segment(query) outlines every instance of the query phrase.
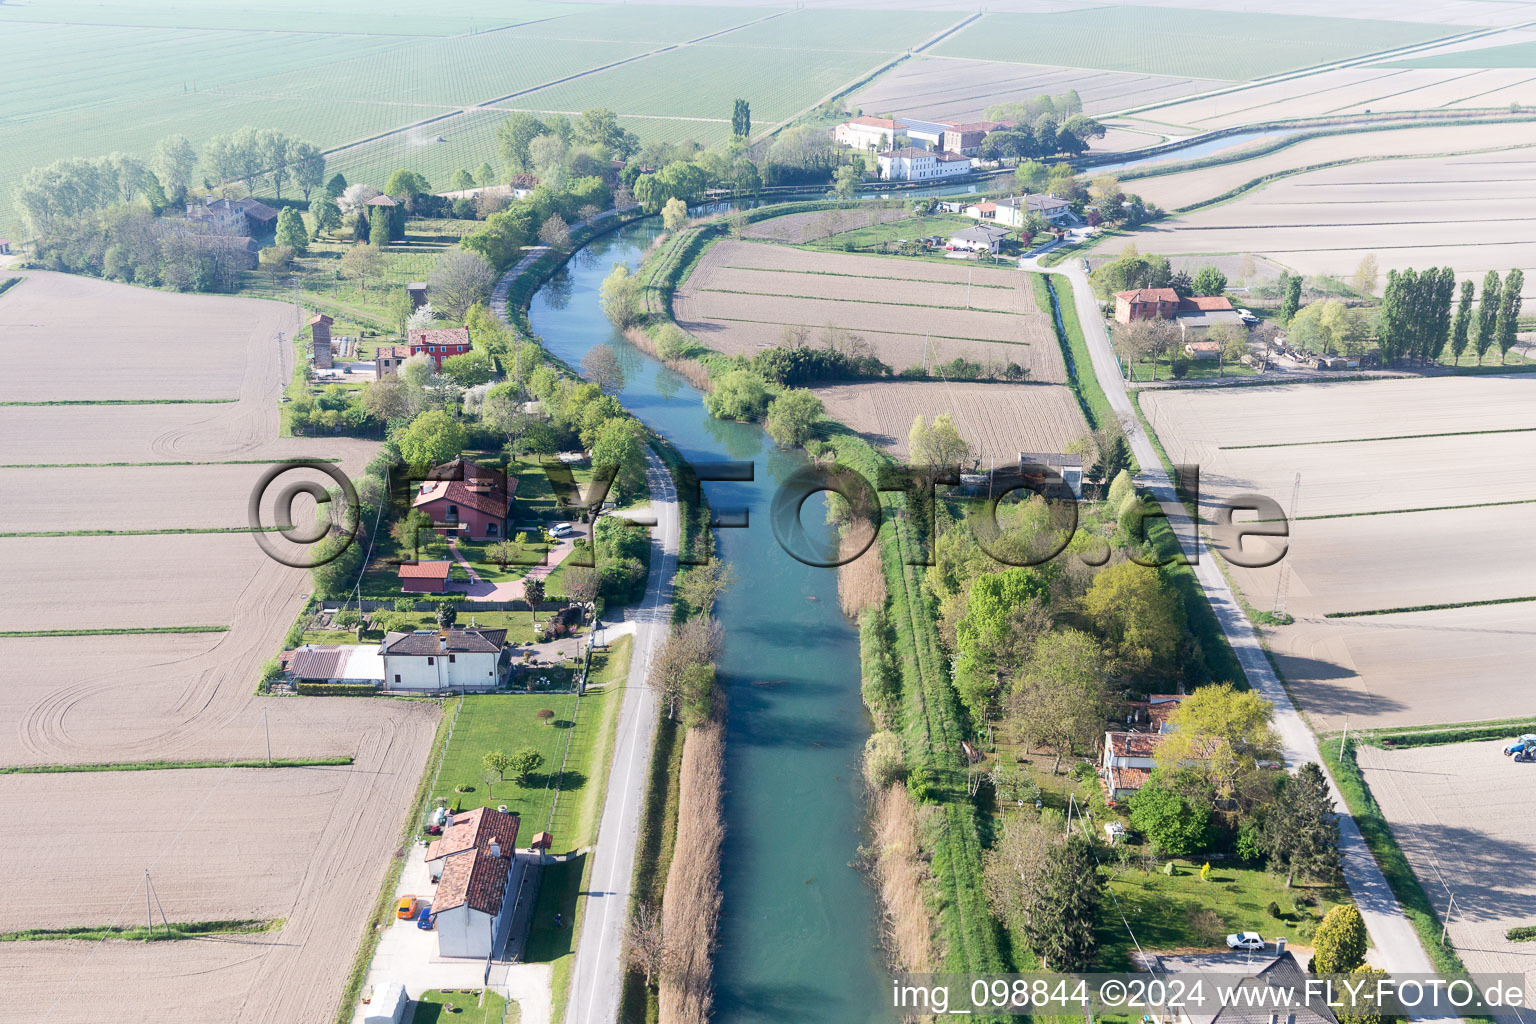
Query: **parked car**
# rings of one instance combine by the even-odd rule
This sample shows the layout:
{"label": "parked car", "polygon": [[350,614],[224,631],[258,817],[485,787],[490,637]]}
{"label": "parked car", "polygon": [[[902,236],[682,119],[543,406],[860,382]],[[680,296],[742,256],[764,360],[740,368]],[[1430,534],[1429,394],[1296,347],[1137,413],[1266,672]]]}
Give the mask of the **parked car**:
{"label": "parked car", "polygon": [[1229,934],[1226,941],[1229,948],[1233,949],[1253,951],[1263,950],[1266,944],[1262,936],[1254,932],[1243,932],[1245,933]]}
{"label": "parked car", "polygon": [[550,528],[550,533],[557,538],[564,538],[577,536],[579,532],[575,527],[567,523],[558,523]]}
{"label": "parked car", "polygon": [[398,920],[410,920],[416,917],[420,907],[420,903],[414,895],[406,895],[399,898],[396,908],[396,915]]}
{"label": "parked car", "polygon": [[421,930],[432,930],[435,923],[435,918],[431,911],[431,904],[429,903],[422,903],[417,921],[417,927]]}

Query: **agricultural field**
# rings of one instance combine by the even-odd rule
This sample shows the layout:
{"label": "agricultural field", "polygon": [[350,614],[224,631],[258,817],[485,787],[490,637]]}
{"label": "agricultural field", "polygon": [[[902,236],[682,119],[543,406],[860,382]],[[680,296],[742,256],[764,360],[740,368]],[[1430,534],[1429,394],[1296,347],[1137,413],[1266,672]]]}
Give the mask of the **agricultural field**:
{"label": "agricultural field", "polygon": [[749,224],[743,231],[743,237],[756,240],[801,244],[814,241],[857,228],[903,220],[911,215],[904,206],[887,207],[862,207],[805,212],[770,218]]}
{"label": "agricultural field", "polygon": [[[1530,944],[1509,941],[1506,930],[1536,922],[1536,852],[1526,827],[1532,811],[1531,765],[1512,762],[1500,754],[1501,741],[1483,741],[1392,751],[1356,745],[1356,758],[1363,775],[1419,881],[1442,920],[1449,918],[1449,938],[1470,973],[1506,972],[1526,975],[1529,996]],[[1448,915],[1451,895],[1456,903]]]}
{"label": "agricultural field", "polygon": [[[354,758],[352,765],[244,770],[226,768],[0,775],[0,792],[12,808],[52,808],[36,827],[50,829],[48,864],[31,868],[28,899],[12,901],[4,929],[133,924],[143,896],[141,871],[150,864],[167,917],[180,922],[235,917],[283,918],[281,929],[213,947],[216,939],[157,944],[7,943],[0,962],[21,969],[40,953],[90,966],[73,985],[58,972],[31,1008],[58,1000],[70,1009],[58,1019],[87,1020],[123,1010],[122,989],[157,993],[169,971],[180,975],[164,1004],[196,1008],[215,998],[242,1019],[321,1020],[333,1013],[356,941],[393,851],[440,713],[435,704],[328,699],[276,701],[253,696],[260,667],[276,651],[311,587],[307,573],[267,559],[247,532],[159,532],[138,536],[0,536],[14,583],[4,607],[8,631],[218,626],[218,632],[0,638],[6,652],[30,667],[0,702],[0,766],[74,765],[166,760],[217,763],[263,757],[270,729],[274,758]],[[301,316],[294,306],[246,299],[180,296],[49,274],[34,274],[0,299],[7,338],[59,339],[90,353],[71,370],[123,402],[164,400],[162,389],[219,389],[217,404],[0,405],[14,466],[25,498],[7,507],[3,533],[245,528],[244,505],[263,467],[255,459],[329,458],[355,478],[375,446],[354,440],[278,439],[277,398],[293,366],[294,348],[273,335],[295,331]],[[63,398],[68,381],[42,377],[21,348],[9,353],[32,389],[14,401]],[[38,857],[25,824],[12,831],[12,861]],[[104,873],[98,847],[104,835],[130,854]],[[253,869],[252,842],[272,855]],[[96,986],[115,969],[118,992]],[[74,822],[80,835],[58,834],[60,820]],[[83,869],[101,884],[74,885]],[[89,870],[68,864],[76,856],[92,858]],[[171,464],[102,466],[110,462]]]}
{"label": "agricultural field", "polygon": [[1186,9],[1175,7],[1133,7],[1115,6],[1033,16],[1002,13],[986,15],[932,48],[935,55],[1185,77],[1245,81],[1271,74],[1436,39],[1465,30],[1461,26],[1382,20]]}
{"label": "agricultural field", "polygon": [[1066,380],[1060,349],[1047,316],[1035,307],[1032,278],[1015,270],[970,267],[960,263],[809,251],[747,241],[725,241],[714,244],[674,298],[674,314],[679,323],[710,347],[728,354],[748,354],[781,343],[787,325],[808,329],[811,345],[820,343],[819,333],[830,326],[854,333],[868,343],[873,353],[897,370],[916,365],[948,362],[959,357],[1000,368],[1012,361],[1027,369],[1031,381],[1058,382]]}
{"label": "agricultural field", "polygon": [[[1536,225],[1536,197],[1526,184],[1536,164],[1536,154],[1523,147],[1496,152],[1459,156],[1374,160],[1292,175],[1247,192],[1234,199],[1162,221],[1134,238],[1144,248],[1168,254],[1252,252],[1299,272],[1348,277],[1366,253],[1375,253],[1381,270],[1450,264],[1461,278],[1480,282],[1487,270],[1520,267],[1529,277],[1536,264],[1528,239]],[[1508,126],[1509,146],[1529,146],[1536,141],[1536,125]],[[1148,194],[1158,194],[1158,178],[1146,181]],[[1526,285],[1526,297],[1536,294],[1536,285]]]}
{"label": "agricultural field", "polygon": [[[1536,498],[1536,476],[1510,469],[1524,464],[1535,422],[1525,378],[1501,377],[1410,379],[1205,391],[1142,392],[1141,405],[1173,461],[1200,466],[1206,521],[1216,500],[1239,493],[1267,494],[1287,510],[1296,474],[1302,475],[1296,521],[1291,526],[1287,607],[1296,624],[1266,629],[1268,643],[1301,708],[1318,729],[1358,728],[1504,718],[1518,707],[1529,644],[1529,583],[1536,553],[1523,525]],[[1228,571],[1253,608],[1272,609],[1280,582],[1280,566],[1250,570],[1229,565]],[[1270,550],[1250,539],[1248,548]]]}
{"label": "agricultural field", "polygon": [[1016,462],[1020,451],[1057,452],[1089,432],[1074,394],[1066,386],[977,383],[946,383],[942,381],[901,381],[821,386],[812,389],[823,402],[828,418],[841,422],[899,459],[907,457],[908,431],[918,414],[931,421],[939,413],[952,413],[958,429],[984,464]]}
{"label": "agricultural field", "polygon": [[[1229,85],[1226,81],[1023,64],[1007,60],[979,60],[923,55],[902,62],[853,94],[848,104],[869,114],[892,112],[929,120],[972,121],[982,120],[988,107],[1045,93],[1056,94],[1074,88],[1082,99],[1084,112],[1095,116]],[[1089,143],[1094,151],[1116,148],[1106,139]]]}

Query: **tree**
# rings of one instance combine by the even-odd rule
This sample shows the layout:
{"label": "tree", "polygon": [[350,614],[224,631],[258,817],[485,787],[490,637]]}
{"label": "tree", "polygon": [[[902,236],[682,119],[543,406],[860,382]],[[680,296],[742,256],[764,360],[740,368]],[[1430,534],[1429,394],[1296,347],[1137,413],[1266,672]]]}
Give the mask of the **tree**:
{"label": "tree", "polygon": [[[1104,682],[1104,650],[1095,638],[1078,630],[1067,629],[1046,633],[1036,639],[1029,653],[1025,670],[1016,682],[1009,700],[1010,719],[1019,735],[1030,746],[1049,745],[1054,752],[1053,775],[1059,770],[1060,762],[1076,748],[1090,745],[1101,734],[1109,697]],[[959,629],[969,630],[970,612]],[[1040,602],[1044,594],[1037,594],[1032,600]],[[1020,571],[1014,568],[996,576]]]}
{"label": "tree", "polygon": [[537,607],[544,602],[546,596],[544,579],[540,578],[524,578],[524,599],[528,606],[531,614],[531,619],[536,625],[536,617]]}
{"label": "tree", "polygon": [[1377,259],[1374,253],[1369,253],[1362,257],[1351,279],[1352,286],[1356,292],[1364,296],[1374,295],[1379,276],[1379,268]]}
{"label": "tree", "polygon": [[192,182],[197,163],[197,153],[185,135],[173,134],[160,139],[152,154],[150,165],[162,185],[172,197],[184,197]]}
{"label": "tree", "polygon": [[1039,881],[1037,909],[1026,920],[1024,930],[1029,949],[1039,955],[1043,969],[1058,971],[1086,970],[1090,965],[1096,945],[1095,926],[1105,885],[1092,851],[1092,841],[1073,833],[1056,856],[1047,861]]}
{"label": "tree", "polygon": [[317,238],[322,233],[334,236],[336,231],[341,225],[341,216],[340,211],[335,201],[328,197],[320,196],[310,201],[310,211],[315,223],[315,234]]}
{"label": "tree", "polygon": [[546,219],[540,227],[538,233],[538,239],[542,243],[553,248],[562,250],[570,248],[571,243],[571,237],[569,228],[564,218],[556,212]]}
{"label": "tree", "polygon": [[1475,285],[1468,279],[1461,282],[1459,301],[1453,325],[1450,344],[1452,353],[1457,364],[1468,345]]}
{"label": "tree", "polygon": [[505,781],[507,771],[512,770],[514,760],[501,750],[493,750],[485,753],[482,758],[482,766],[486,772],[494,773],[500,781]]}
{"label": "tree", "polygon": [[476,169],[474,184],[484,187],[492,186],[496,184],[496,173],[495,169],[489,161],[483,161],[481,165]]}
{"label": "tree", "polygon": [[334,200],[341,196],[348,187],[348,182],[342,173],[338,172],[328,179],[324,187],[324,191],[327,196]]}
{"label": "tree", "polygon": [[719,559],[714,559],[705,565],[692,567],[677,578],[677,594],[687,606],[704,614],[710,612],[719,596],[732,587],[739,578],[730,563]]}
{"label": "tree", "polygon": [[1348,973],[1363,964],[1368,942],[1368,934],[1361,914],[1353,904],[1341,904],[1330,909],[1318,926],[1314,939],[1314,954],[1308,966],[1308,972],[1321,974]]}
{"label": "tree", "polygon": [[382,424],[410,418],[415,412],[412,397],[406,385],[399,380],[386,378],[368,383],[363,390],[362,407],[368,417]]}
{"label": "tree", "polygon": [[1049,171],[1045,164],[1035,160],[1024,160],[1015,168],[1015,180],[1020,189],[1026,192],[1039,193],[1045,186],[1049,175]]}
{"label": "tree", "polygon": [[604,314],[614,325],[622,330],[634,326],[639,320],[643,312],[641,302],[641,286],[639,280],[632,275],[627,264],[617,262],[600,287],[600,301]]}
{"label": "tree", "polygon": [[[1384,1010],[1380,1006],[1378,995],[1382,990],[1381,985],[1388,972],[1363,963],[1349,972],[1359,977],[1343,986],[1342,998],[1347,1005],[1336,1009],[1335,1014],[1340,1024],[1392,1024],[1403,1019],[1401,1015]],[[1350,991],[1349,986],[1359,984],[1358,993]]]}
{"label": "tree", "polygon": [[1523,272],[1519,269],[1512,269],[1505,277],[1499,304],[1495,332],[1501,355],[1501,363],[1507,358],[1507,353],[1517,342],[1518,320],[1522,302]]}
{"label": "tree", "polygon": [[384,193],[394,197],[403,198],[431,193],[430,182],[418,172],[401,168],[392,173],[384,188]]}
{"label": "tree", "polygon": [[392,232],[391,218],[387,210],[376,210],[369,218],[369,245],[376,249],[384,249],[389,246]]}
{"label": "tree", "polygon": [[492,365],[485,352],[476,350],[444,358],[442,365],[442,375],[460,388],[471,389],[490,381],[493,373]]}
{"label": "tree", "polygon": [[431,529],[432,523],[430,516],[422,509],[411,509],[403,516],[395,520],[390,527],[390,536],[402,552],[416,552],[423,532]]}
{"label": "tree", "polygon": [[290,265],[294,256],[294,250],[288,246],[275,245],[260,249],[258,254],[259,266],[270,274],[275,282],[276,278]]}
{"label": "tree", "polygon": [[823,403],[809,389],[792,389],[780,394],[770,405],[766,425],[767,431],[776,443],[782,446],[803,446],[812,435],[816,425],[823,413]]}
{"label": "tree", "polygon": [[667,200],[661,211],[664,229],[668,231],[677,231],[687,223],[688,217],[687,203],[676,197]]}
{"label": "tree", "polygon": [[622,127],[616,114],[611,110],[604,108],[591,108],[582,112],[572,126],[572,138],[578,145],[598,147],[618,160],[627,160],[639,150],[639,139],[634,133]]}
{"label": "tree", "polygon": [[[528,173],[532,170],[530,163],[530,146],[533,140],[545,132],[545,125],[530,113],[517,112],[510,115],[497,126],[496,136],[499,155],[503,165],[510,174]],[[489,183],[481,180],[482,185]]]}
{"label": "tree", "polygon": [[844,165],[837,168],[833,174],[833,186],[832,193],[840,199],[851,199],[855,197],[859,186],[862,182],[864,176],[860,170],[851,165]]}
{"label": "tree", "polygon": [[460,168],[451,176],[449,184],[449,191],[463,191],[475,188],[475,178],[467,169]]}
{"label": "tree", "polygon": [[349,248],[340,259],[339,270],[344,277],[356,279],[366,287],[369,279],[377,275],[381,268],[382,260],[376,249],[360,245]]}
{"label": "tree", "polygon": [[738,98],[734,102],[731,120],[733,137],[745,139],[751,135],[751,124],[750,105],[747,100]]}
{"label": "tree", "polygon": [[1283,298],[1278,314],[1278,318],[1283,325],[1288,324],[1299,308],[1300,304],[1302,288],[1302,277],[1282,274],[1281,283],[1283,287]]}
{"label": "tree", "polygon": [[625,371],[614,349],[610,345],[600,343],[592,347],[582,360],[582,375],[597,386],[604,394],[616,395],[624,388],[626,379]]}
{"label": "tree", "polygon": [[1229,683],[1206,685],[1184,699],[1170,717],[1171,732],[1167,734],[1154,755],[1158,766],[1171,773],[1183,766],[1207,780],[1216,796],[1227,799],[1235,793],[1239,777],[1256,769],[1259,762],[1281,760],[1280,743],[1272,725],[1274,706],[1256,692],[1236,689]]}
{"label": "tree", "polygon": [[286,247],[301,255],[308,247],[309,237],[305,229],[302,218],[298,211],[291,207],[284,207],[279,214],[276,230],[276,241],[279,246]]}
{"label": "tree", "polygon": [[1194,294],[1204,296],[1219,296],[1226,290],[1227,277],[1215,265],[1205,265],[1194,275],[1193,282]]}
{"label": "tree", "polygon": [[909,459],[913,465],[933,468],[952,469],[971,459],[971,447],[959,433],[950,413],[944,412],[936,415],[931,425],[926,424],[921,414],[915,417],[909,432]]}
{"label": "tree", "polygon": [[544,763],[544,755],[536,749],[531,747],[524,747],[511,755],[508,770],[512,773],[514,781],[520,786],[527,786],[531,777]]}
{"label": "tree", "polygon": [[768,402],[768,391],[763,377],[750,369],[738,368],[722,374],[715,383],[715,389],[705,397],[705,405],[711,415],[717,418],[745,421],[753,421],[762,417]]}
{"label": "tree", "polygon": [[417,416],[400,435],[397,442],[401,456],[408,463],[415,466],[433,466],[452,460],[461,454],[467,441],[467,433],[462,425],[444,410],[430,410]]}
{"label": "tree", "polygon": [[1208,802],[1195,802],[1187,799],[1178,786],[1170,784],[1164,771],[1160,769],[1153,772],[1147,783],[1130,799],[1130,819],[1132,827],[1147,837],[1159,854],[1171,857],[1188,856],[1206,849],[1211,808]]}
{"label": "tree", "polygon": [[1339,831],[1326,779],[1317,764],[1309,763],[1302,766],[1295,776],[1286,778],[1267,811],[1260,836],[1260,845],[1272,868],[1286,873],[1286,887],[1290,888],[1297,874],[1321,881],[1332,881],[1338,877],[1340,866],[1338,846]]}
{"label": "tree", "polygon": [[631,969],[638,971],[644,976],[647,988],[653,987],[661,974],[671,966],[674,960],[664,938],[661,915],[650,902],[640,902],[626,924],[624,948],[627,961]]}
{"label": "tree", "polygon": [[877,731],[871,735],[865,744],[863,758],[863,771],[866,782],[874,790],[881,791],[905,779],[907,772],[904,750],[900,738],[890,731]]}
{"label": "tree", "polygon": [[428,280],[434,306],[453,320],[462,320],[470,307],[487,298],[498,276],[493,266],[481,254],[456,247],[443,252],[435,261]]}
{"label": "tree", "polygon": [[591,445],[591,457],[594,470],[614,471],[614,485],[622,496],[638,493],[644,486],[645,447],[638,422],[627,416],[621,415],[605,420],[597,430]]}
{"label": "tree", "polygon": [[655,337],[655,345],[657,357],[664,361],[674,360],[682,356],[691,346],[691,341],[686,332],[673,323],[667,323],[660,328]]}
{"label": "tree", "polygon": [[293,144],[291,156],[293,178],[306,202],[310,203],[312,193],[323,184],[326,167],[326,160],[322,151],[313,143],[301,140]]}
{"label": "tree", "polygon": [[1498,313],[1502,302],[1502,293],[1500,277],[1496,270],[1488,270],[1483,280],[1481,300],[1479,304],[1475,340],[1475,352],[1479,366],[1483,362],[1484,356],[1497,338]]}
{"label": "tree", "polygon": [[1186,622],[1184,608],[1176,591],[1165,583],[1161,571],[1126,560],[1107,567],[1097,574],[1084,597],[1083,606],[1100,635],[1110,639],[1114,653],[1112,664],[1122,673],[1171,673],[1174,661],[1183,642]]}

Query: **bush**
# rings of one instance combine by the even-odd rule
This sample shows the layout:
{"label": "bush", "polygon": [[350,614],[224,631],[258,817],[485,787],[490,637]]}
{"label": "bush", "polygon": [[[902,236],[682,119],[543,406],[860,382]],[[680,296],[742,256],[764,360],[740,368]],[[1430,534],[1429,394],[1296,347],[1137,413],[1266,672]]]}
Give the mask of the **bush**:
{"label": "bush", "polygon": [[277,658],[267,659],[260,670],[258,684],[258,692],[267,693],[271,684],[281,673],[281,665]]}
{"label": "bush", "polygon": [[1332,908],[1317,928],[1314,946],[1314,955],[1307,969],[1311,973],[1342,973],[1349,972],[1363,963],[1368,940],[1366,929],[1360,912],[1352,905],[1345,904]]}
{"label": "bush", "polygon": [[336,684],[305,682],[301,682],[296,685],[297,692],[301,695],[326,696],[373,696],[378,692],[378,688],[370,684]]}
{"label": "bush", "polygon": [[349,629],[354,628],[361,623],[361,617],[358,611],[351,609],[344,609],[336,614],[332,620],[335,626]]}
{"label": "bush", "polygon": [[1267,912],[1271,918],[1278,920],[1282,920],[1284,916],[1278,902],[1271,900],[1267,907]]}
{"label": "bush", "polygon": [[1175,358],[1172,363],[1171,370],[1173,377],[1177,379],[1182,379],[1187,376],[1189,369],[1189,361],[1181,358]]}
{"label": "bush", "polygon": [[1506,939],[1510,941],[1531,941],[1536,940],[1536,926],[1517,926],[1507,930],[1505,934]]}
{"label": "bush", "polygon": [[863,770],[866,781],[873,789],[882,790],[903,779],[906,774],[905,756],[900,739],[894,733],[881,731],[872,734],[866,743],[863,758]]}

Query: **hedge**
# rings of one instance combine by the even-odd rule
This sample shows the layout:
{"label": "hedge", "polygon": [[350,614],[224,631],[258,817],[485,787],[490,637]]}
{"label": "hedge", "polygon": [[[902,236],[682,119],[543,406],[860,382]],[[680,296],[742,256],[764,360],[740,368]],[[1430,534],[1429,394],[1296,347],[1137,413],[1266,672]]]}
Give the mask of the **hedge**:
{"label": "hedge", "polygon": [[297,692],[302,695],[327,696],[375,696],[378,692],[378,687],[371,684],[338,684],[307,682],[299,682],[296,686]]}

